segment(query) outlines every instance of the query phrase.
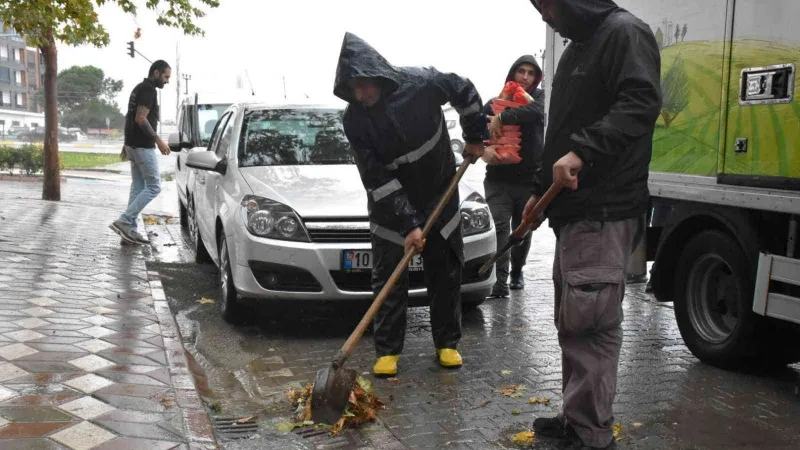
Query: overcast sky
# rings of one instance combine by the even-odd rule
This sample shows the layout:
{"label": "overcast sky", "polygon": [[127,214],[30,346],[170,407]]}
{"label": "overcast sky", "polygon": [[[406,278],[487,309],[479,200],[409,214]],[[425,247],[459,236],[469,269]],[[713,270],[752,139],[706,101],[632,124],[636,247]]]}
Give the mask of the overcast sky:
{"label": "overcast sky", "polygon": [[141,7],[137,17],[125,14],[111,3],[99,9],[99,20],[110,33],[110,45],[102,50],[89,46],[59,48],[59,70],[75,65],[94,65],[103,69],[107,76],[124,81],[125,86],[117,101],[123,108],[131,89],[146,76],[149,64],[138,55],[133,60],[128,56],[126,43],[132,39],[137,27],[142,29],[141,38],[135,41],[136,48],[151,60],[165,59],[173,66],[173,79],[162,93],[162,118],[173,119],[175,115],[176,47],[180,45],[180,72],[190,74],[189,91],[224,92],[236,89],[237,75],[241,74],[247,88],[246,69],[259,98],[283,98],[283,76],[290,98],[306,94],[321,101],[336,101],[331,92],[339,52],[344,32],[349,31],[368,41],[394,65],[433,66],[442,71],[451,71],[470,78],[486,101],[500,91],[510,65],[523,54],[539,55],[545,46],[545,25],[529,0],[408,0],[401,2],[382,0],[220,0],[221,5],[197,23],[207,32],[204,38],[185,37],[179,31],[157,26],[155,14]]}

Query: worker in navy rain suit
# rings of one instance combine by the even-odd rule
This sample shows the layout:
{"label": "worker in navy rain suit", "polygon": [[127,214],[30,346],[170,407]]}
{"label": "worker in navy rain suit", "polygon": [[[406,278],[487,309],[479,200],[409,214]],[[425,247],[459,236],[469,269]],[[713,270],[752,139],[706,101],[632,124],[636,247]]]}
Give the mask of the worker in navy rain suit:
{"label": "worker in navy rain suit", "polygon": [[[442,108],[448,102],[458,111],[466,144],[464,153],[479,158],[483,155],[483,140],[487,127],[480,96],[471,81],[454,74],[442,73],[433,68],[396,68],[367,43],[351,33],[345,33],[336,73],[334,94],[349,103],[343,118],[344,131],[354,150],[361,178],[368,195],[369,217],[371,224],[373,257],[372,288],[378,294],[402,258],[406,249],[413,246],[422,253],[425,281],[430,301],[431,328],[439,362],[443,367],[460,367],[463,361],[456,348],[461,335],[461,298],[460,291],[463,261],[463,246],[458,191],[453,195],[424,241],[421,229],[456,173],[455,158],[452,152]],[[405,272],[374,318],[374,336],[377,358],[373,371],[378,376],[394,376],[397,372],[397,363],[404,344],[409,272]]]}

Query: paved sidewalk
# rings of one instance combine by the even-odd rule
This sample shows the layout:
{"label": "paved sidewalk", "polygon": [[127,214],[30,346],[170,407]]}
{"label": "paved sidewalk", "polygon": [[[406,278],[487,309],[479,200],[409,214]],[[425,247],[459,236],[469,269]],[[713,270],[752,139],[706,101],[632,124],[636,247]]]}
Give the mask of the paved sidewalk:
{"label": "paved sidewalk", "polygon": [[147,273],[141,247],[119,246],[119,237],[106,227],[119,214],[116,210],[76,204],[17,199],[0,190],[0,449],[128,449],[217,448],[210,422],[194,386],[178,331],[157,278]]}

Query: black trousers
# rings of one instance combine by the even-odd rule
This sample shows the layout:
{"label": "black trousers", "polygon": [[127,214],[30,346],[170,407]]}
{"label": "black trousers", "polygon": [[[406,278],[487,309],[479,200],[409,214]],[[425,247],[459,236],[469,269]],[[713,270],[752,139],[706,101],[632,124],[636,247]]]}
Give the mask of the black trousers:
{"label": "black trousers", "polygon": [[[461,336],[461,297],[462,263],[451,242],[443,237],[437,229],[429,233],[423,253],[423,266],[430,307],[431,327],[435,348],[456,348]],[[406,327],[406,313],[408,302],[409,276],[406,270],[374,318],[374,337],[377,356],[398,355],[403,351]],[[372,285],[375,296],[379,293],[404,255],[404,248],[397,244],[373,235],[372,244],[374,262],[372,274]],[[461,228],[456,227],[449,239],[460,239]]]}

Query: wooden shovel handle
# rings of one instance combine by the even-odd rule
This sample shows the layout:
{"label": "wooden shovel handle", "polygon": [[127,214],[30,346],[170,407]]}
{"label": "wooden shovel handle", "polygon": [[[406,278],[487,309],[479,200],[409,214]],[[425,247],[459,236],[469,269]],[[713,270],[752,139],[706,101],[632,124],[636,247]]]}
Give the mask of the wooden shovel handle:
{"label": "wooden shovel handle", "polygon": [[[357,344],[377,312],[408,266],[411,260],[417,253],[415,248],[411,247],[405,254],[387,281],[358,325],[351,334],[341,349],[337,354],[333,362],[334,369],[341,367],[349,357],[352,351]],[[448,188],[440,199],[436,207],[429,217],[422,231],[423,239],[427,236],[457,188],[459,182],[472,161],[472,155],[467,155],[452,180]]]}
{"label": "wooden shovel handle", "polygon": [[523,239],[531,227],[535,224],[537,219],[543,212],[554,198],[561,192],[562,187],[555,184],[552,184],[536,204],[528,216],[524,217],[522,223],[516,228],[512,234],[515,238],[520,240]]}

